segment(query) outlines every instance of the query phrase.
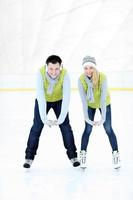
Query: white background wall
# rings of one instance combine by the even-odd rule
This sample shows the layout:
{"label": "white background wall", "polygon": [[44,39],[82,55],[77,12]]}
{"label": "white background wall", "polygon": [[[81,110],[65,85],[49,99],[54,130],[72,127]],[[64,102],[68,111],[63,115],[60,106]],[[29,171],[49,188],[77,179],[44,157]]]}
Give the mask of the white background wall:
{"label": "white background wall", "polygon": [[64,64],[70,73],[72,81],[72,86],[75,87],[77,83],[77,78],[82,71],[82,67],[81,65],[83,56],[88,54],[96,57],[99,71],[103,71],[108,75],[110,87],[133,87],[133,36],[132,38],[133,32],[133,0],[51,0],[0,0],[0,25],[1,29],[0,34],[0,88],[25,87],[34,87],[35,83],[35,75],[38,68],[44,64],[47,57],[52,54],[58,54],[62,59]]}

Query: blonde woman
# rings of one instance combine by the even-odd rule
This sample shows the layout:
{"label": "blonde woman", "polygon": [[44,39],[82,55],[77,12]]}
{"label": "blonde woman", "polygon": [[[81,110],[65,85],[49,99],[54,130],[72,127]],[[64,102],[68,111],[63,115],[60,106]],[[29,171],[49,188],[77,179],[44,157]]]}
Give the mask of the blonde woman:
{"label": "blonde woman", "polygon": [[[85,123],[85,128],[82,136],[81,143],[80,160],[80,164],[81,168],[87,168],[86,159],[87,148],[88,144],[90,135],[92,131],[93,126],[99,126],[103,124],[106,133],[109,139],[110,144],[112,149],[112,153],[113,159],[114,168],[119,168],[120,166],[120,160],[118,148],[117,139],[115,134],[112,128],[111,121],[111,108],[110,97],[107,85],[107,79],[105,75],[97,70],[96,66],[96,62],[95,58],[90,56],[87,56],[83,58],[83,62],[82,63],[84,72],[80,77],[78,83],[79,91],[81,98],[83,107]],[[98,121],[94,121],[94,117],[95,115],[96,109],[99,109],[101,114],[101,119]]]}

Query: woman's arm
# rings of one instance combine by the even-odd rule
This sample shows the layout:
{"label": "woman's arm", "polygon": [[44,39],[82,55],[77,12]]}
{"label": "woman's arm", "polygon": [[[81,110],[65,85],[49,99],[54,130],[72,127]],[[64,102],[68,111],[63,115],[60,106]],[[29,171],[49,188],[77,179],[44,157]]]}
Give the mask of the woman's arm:
{"label": "woman's arm", "polygon": [[107,79],[105,79],[102,84],[101,89],[101,96],[100,103],[102,118],[102,123],[104,123],[106,119],[106,103],[107,89]]}
{"label": "woman's arm", "polygon": [[87,103],[86,94],[83,87],[81,82],[79,78],[78,83],[79,93],[81,98],[83,109],[84,117],[85,121],[91,125],[93,125],[93,121],[89,119],[88,112],[88,107]]}

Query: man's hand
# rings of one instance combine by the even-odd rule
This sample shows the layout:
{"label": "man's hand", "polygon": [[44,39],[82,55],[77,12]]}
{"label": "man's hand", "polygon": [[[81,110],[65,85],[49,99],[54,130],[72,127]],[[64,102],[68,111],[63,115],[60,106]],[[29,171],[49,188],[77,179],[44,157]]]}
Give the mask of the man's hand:
{"label": "man's hand", "polygon": [[50,127],[59,125],[59,124],[58,120],[48,120],[44,123],[46,124]]}
{"label": "man's hand", "polygon": [[46,124],[50,127],[52,127],[54,124],[54,120],[48,120],[44,123]]}
{"label": "man's hand", "polygon": [[87,123],[93,126],[94,124],[93,120],[92,122],[87,116],[85,119],[85,120]]}
{"label": "man's hand", "polygon": [[53,122],[55,126],[56,124],[56,126],[59,125],[58,120],[54,120]]}

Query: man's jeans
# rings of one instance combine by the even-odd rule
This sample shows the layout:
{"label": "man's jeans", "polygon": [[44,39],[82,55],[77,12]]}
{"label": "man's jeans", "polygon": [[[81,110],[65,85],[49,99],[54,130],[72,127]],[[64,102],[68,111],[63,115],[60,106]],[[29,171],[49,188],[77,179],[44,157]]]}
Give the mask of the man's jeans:
{"label": "man's jeans", "polygon": [[[38,147],[39,143],[39,139],[44,125],[40,117],[38,103],[37,98],[35,101],[34,118],[33,125],[31,128],[27,144],[27,147],[25,152],[26,154],[25,158],[27,159],[31,159],[33,160],[37,152]],[[69,118],[68,113],[63,123],[59,125],[62,135],[64,146],[66,148],[68,157],[69,159],[77,157],[76,146],[75,146],[73,133],[71,127],[69,123]],[[51,102],[47,102],[47,113],[52,107],[54,111],[57,118],[59,117],[61,111],[61,107],[62,101],[60,100],[61,101]],[[54,148],[52,147],[50,145],[49,149],[53,148],[52,150],[54,151]],[[54,132],[54,129],[53,130]]]}

